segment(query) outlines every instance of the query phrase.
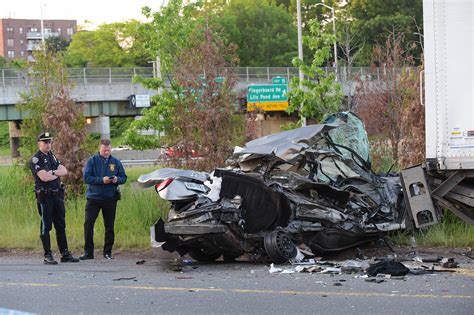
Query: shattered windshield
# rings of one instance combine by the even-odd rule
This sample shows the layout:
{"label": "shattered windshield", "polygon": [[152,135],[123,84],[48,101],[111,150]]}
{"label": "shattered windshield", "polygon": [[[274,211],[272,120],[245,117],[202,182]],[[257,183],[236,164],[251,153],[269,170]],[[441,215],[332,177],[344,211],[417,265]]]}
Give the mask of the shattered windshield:
{"label": "shattered windshield", "polygon": [[[324,124],[334,124],[338,125],[338,128],[330,130],[328,133],[330,140],[334,143],[338,145],[337,149],[345,158],[354,159],[354,153],[358,154],[370,167],[371,162],[370,153],[370,148],[367,133],[361,120],[354,114],[350,112],[341,112],[330,116],[325,119]],[[349,151],[347,148],[353,149]]]}

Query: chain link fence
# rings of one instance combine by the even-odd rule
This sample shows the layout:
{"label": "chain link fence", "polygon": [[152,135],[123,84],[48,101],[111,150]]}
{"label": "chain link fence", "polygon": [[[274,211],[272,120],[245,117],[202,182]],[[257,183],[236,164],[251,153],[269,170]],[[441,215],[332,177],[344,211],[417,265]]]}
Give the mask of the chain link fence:
{"label": "chain link fence", "polygon": [[[67,68],[69,80],[76,84],[96,84],[131,83],[134,77],[138,76],[146,78],[153,78],[154,72],[152,67],[125,67],[121,68]],[[237,67],[227,69],[235,74],[240,82],[257,83],[265,84],[271,83],[273,77],[284,77],[288,79],[288,83],[293,77],[298,77],[299,73],[298,68],[292,67]],[[358,79],[371,81],[379,79],[389,71],[400,72],[400,69],[391,70],[383,68],[357,67],[345,68],[347,67],[338,67],[337,72],[337,77],[339,82],[352,81]],[[4,87],[22,85],[28,85],[31,80],[29,70],[5,69],[0,69],[0,83]],[[326,66],[323,70],[327,73],[335,72],[336,68]],[[173,76],[164,76],[165,80]]]}

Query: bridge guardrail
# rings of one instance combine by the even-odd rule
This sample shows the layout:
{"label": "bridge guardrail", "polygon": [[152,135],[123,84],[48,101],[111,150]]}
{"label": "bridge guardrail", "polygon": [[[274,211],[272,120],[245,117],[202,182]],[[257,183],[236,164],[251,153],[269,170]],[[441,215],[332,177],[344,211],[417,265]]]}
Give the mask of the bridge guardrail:
{"label": "bridge guardrail", "polygon": [[[127,83],[131,82],[135,76],[139,76],[149,78],[153,77],[153,67],[123,67],[121,68],[67,68],[68,76],[71,81],[77,84],[114,83]],[[272,77],[278,76],[285,77],[289,80],[294,77],[298,76],[298,68],[292,67],[237,67],[228,69],[227,71],[233,71],[239,81],[253,83],[271,83]],[[364,80],[376,80],[385,74],[387,70],[383,68],[357,67],[348,68],[344,67],[338,67],[338,81],[342,82],[351,81],[357,78]],[[0,69],[0,83],[3,87],[12,86],[24,85],[28,86],[31,81],[28,68],[24,70],[10,69]],[[334,72],[336,68],[328,67],[322,68],[327,73]]]}

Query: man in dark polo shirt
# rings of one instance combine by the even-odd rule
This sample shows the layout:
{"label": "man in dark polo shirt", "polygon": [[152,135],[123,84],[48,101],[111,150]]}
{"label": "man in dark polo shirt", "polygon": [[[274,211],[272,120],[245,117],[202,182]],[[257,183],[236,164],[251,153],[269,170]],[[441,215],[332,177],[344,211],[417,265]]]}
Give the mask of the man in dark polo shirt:
{"label": "man in dark polo shirt", "polygon": [[87,163],[84,172],[84,180],[87,185],[86,198],[87,198],[84,228],[85,245],[84,249],[84,253],[80,258],[81,260],[94,259],[94,243],[93,239],[94,231],[94,225],[100,210],[102,211],[105,229],[105,238],[103,252],[103,256],[107,259],[113,259],[112,253],[112,249],[114,242],[114,226],[117,202],[120,198],[120,193],[118,186],[124,184],[127,179],[122,163],[111,155],[111,144],[110,140],[101,140],[98,153],[90,158]]}

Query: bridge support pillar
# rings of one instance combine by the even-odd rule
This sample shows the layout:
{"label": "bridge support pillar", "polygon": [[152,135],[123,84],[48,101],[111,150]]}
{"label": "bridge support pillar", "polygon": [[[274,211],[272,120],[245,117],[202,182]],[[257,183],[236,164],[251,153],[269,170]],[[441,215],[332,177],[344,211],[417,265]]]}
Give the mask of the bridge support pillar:
{"label": "bridge support pillar", "polygon": [[100,133],[100,136],[101,140],[104,139],[110,139],[110,117],[108,116],[101,116],[97,117],[91,118],[92,120],[88,127],[88,132],[95,133]]}
{"label": "bridge support pillar", "polygon": [[101,116],[97,118],[99,126],[99,131],[101,135],[101,139],[109,139],[110,141],[110,117],[108,116]]}
{"label": "bridge support pillar", "polygon": [[9,121],[9,132],[10,144],[11,158],[15,158],[20,156],[19,152],[20,138],[20,134],[21,132],[19,126],[19,121]]}

